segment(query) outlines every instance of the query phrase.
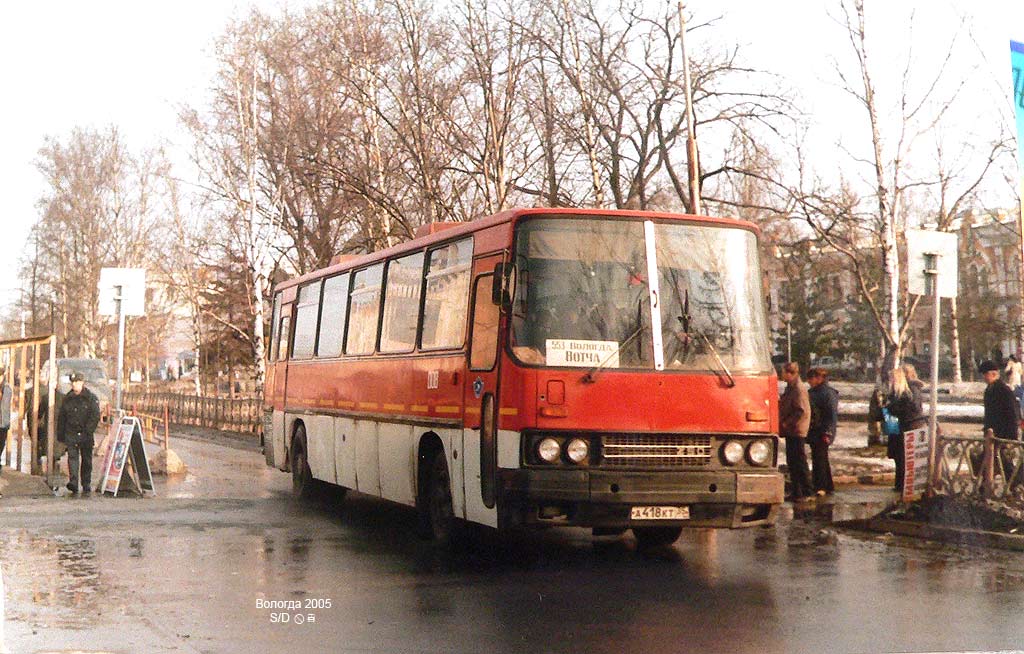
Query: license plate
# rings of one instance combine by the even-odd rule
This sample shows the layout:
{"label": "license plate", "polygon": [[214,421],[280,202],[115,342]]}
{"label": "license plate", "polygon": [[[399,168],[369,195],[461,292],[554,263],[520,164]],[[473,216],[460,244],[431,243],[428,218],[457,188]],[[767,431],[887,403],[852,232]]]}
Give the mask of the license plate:
{"label": "license plate", "polygon": [[689,507],[685,506],[631,506],[630,520],[685,520],[690,518]]}

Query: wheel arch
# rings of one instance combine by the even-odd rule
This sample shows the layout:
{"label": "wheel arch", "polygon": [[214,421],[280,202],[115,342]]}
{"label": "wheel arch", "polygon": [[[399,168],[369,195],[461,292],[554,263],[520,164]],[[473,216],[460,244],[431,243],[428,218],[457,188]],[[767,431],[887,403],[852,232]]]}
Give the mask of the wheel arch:
{"label": "wheel arch", "polygon": [[420,435],[417,447],[416,472],[415,483],[417,507],[421,505],[426,489],[426,482],[429,475],[430,464],[437,455],[445,456],[445,448],[442,438],[435,432],[431,430]]}
{"label": "wheel arch", "polygon": [[308,455],[308,434],[303,418],[295,418],[286,433],[287,437],[285,445],[285,471],[291,472],[292,458],[292,450],[296,434],[297,434],[300,427],[307,433],[305,446],[307,449],[307,457]]}

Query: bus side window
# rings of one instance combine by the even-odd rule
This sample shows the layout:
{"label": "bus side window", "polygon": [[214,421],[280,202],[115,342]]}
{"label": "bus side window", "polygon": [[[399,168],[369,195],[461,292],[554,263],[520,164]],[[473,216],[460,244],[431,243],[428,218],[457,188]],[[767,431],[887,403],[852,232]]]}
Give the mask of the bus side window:
{"label": "bus side window", "polygon": [[277,293],[274,298],[272,315],[270,324],[271,330],[268,352],[270,361],[276,361],[278,357],[278,353],[275,346],[277,345],[278,339],[281,304],[281,293]]}
{"label": "bus side window", "polygon": [[422,350],[453,349],[463,346],[465,339],[466,313],[469,301],[473,240],[470,238],[448,244],[430,251],[427,269],[420,346]]}
{"label": "bus side window", "polygon": [[316,357],[340,357],[342,353],[342,348],[347,309],[347,299],[350,276],[346,273],[327,279],[324,284],[321,314],[316,353]]}
{"label": "bus side window", "polygon": [[473,323],[471,341],[470,366],[471,370],[492,370],[496,361],[499,312],[499,306],[492,303],[491,290],[493,274],[477,276],[474,292]]}
{"label": "bus side window", "polygon": [[276,361],[285,361],[288,357],[290,316],[283,316],[280,321],[279,334],[276,350],[277,356]]}
{"label": "bus side window", "polygon": [[295,313],[294,338],[292,349],[292,357],[298,359],[306,359],[311,358],[314,352],[319,311],[319,304],[322,281],[317,281],[300,288]]}
{"label": "bus side window", "polygon": [[349,327],[346,340],[345,354],[373,354],[376,344],[380,312],[381,289],[383,272],[383,262],[354,273],[350,295],[349,314]]}
{"label": "bus side window", "polygon": [[381,330],[380,349],[381,353],[402,353],[414,351],[422,289],[424,252],[419,253],[393,260],[388,263],[385,291],[383,317]]}

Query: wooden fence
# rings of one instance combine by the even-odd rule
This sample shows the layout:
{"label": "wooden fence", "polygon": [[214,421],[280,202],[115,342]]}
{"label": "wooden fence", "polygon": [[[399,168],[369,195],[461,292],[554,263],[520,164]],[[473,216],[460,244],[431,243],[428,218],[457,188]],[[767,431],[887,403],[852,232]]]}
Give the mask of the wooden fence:
{"label": "wooden fence", "polygon": [[262,401],[256,398],[236,399],[165,393],[125,393],[123,403],[125,409],[158,416],[163,415],[165,408],[171,423],[195,426],[258,436],[262,429]]}

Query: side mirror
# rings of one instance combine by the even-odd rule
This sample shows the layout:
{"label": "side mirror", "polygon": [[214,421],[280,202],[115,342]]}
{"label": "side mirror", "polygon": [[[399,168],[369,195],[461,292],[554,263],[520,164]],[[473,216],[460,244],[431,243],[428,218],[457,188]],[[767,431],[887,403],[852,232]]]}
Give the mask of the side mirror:
{"label": "side mirror", "polygon": [[514,267],[508,263],[499,263],[495,265],[492,281],[491,298],[493,304],[500,306],[503,310],[507,310],[511,306],[514,289]]}

